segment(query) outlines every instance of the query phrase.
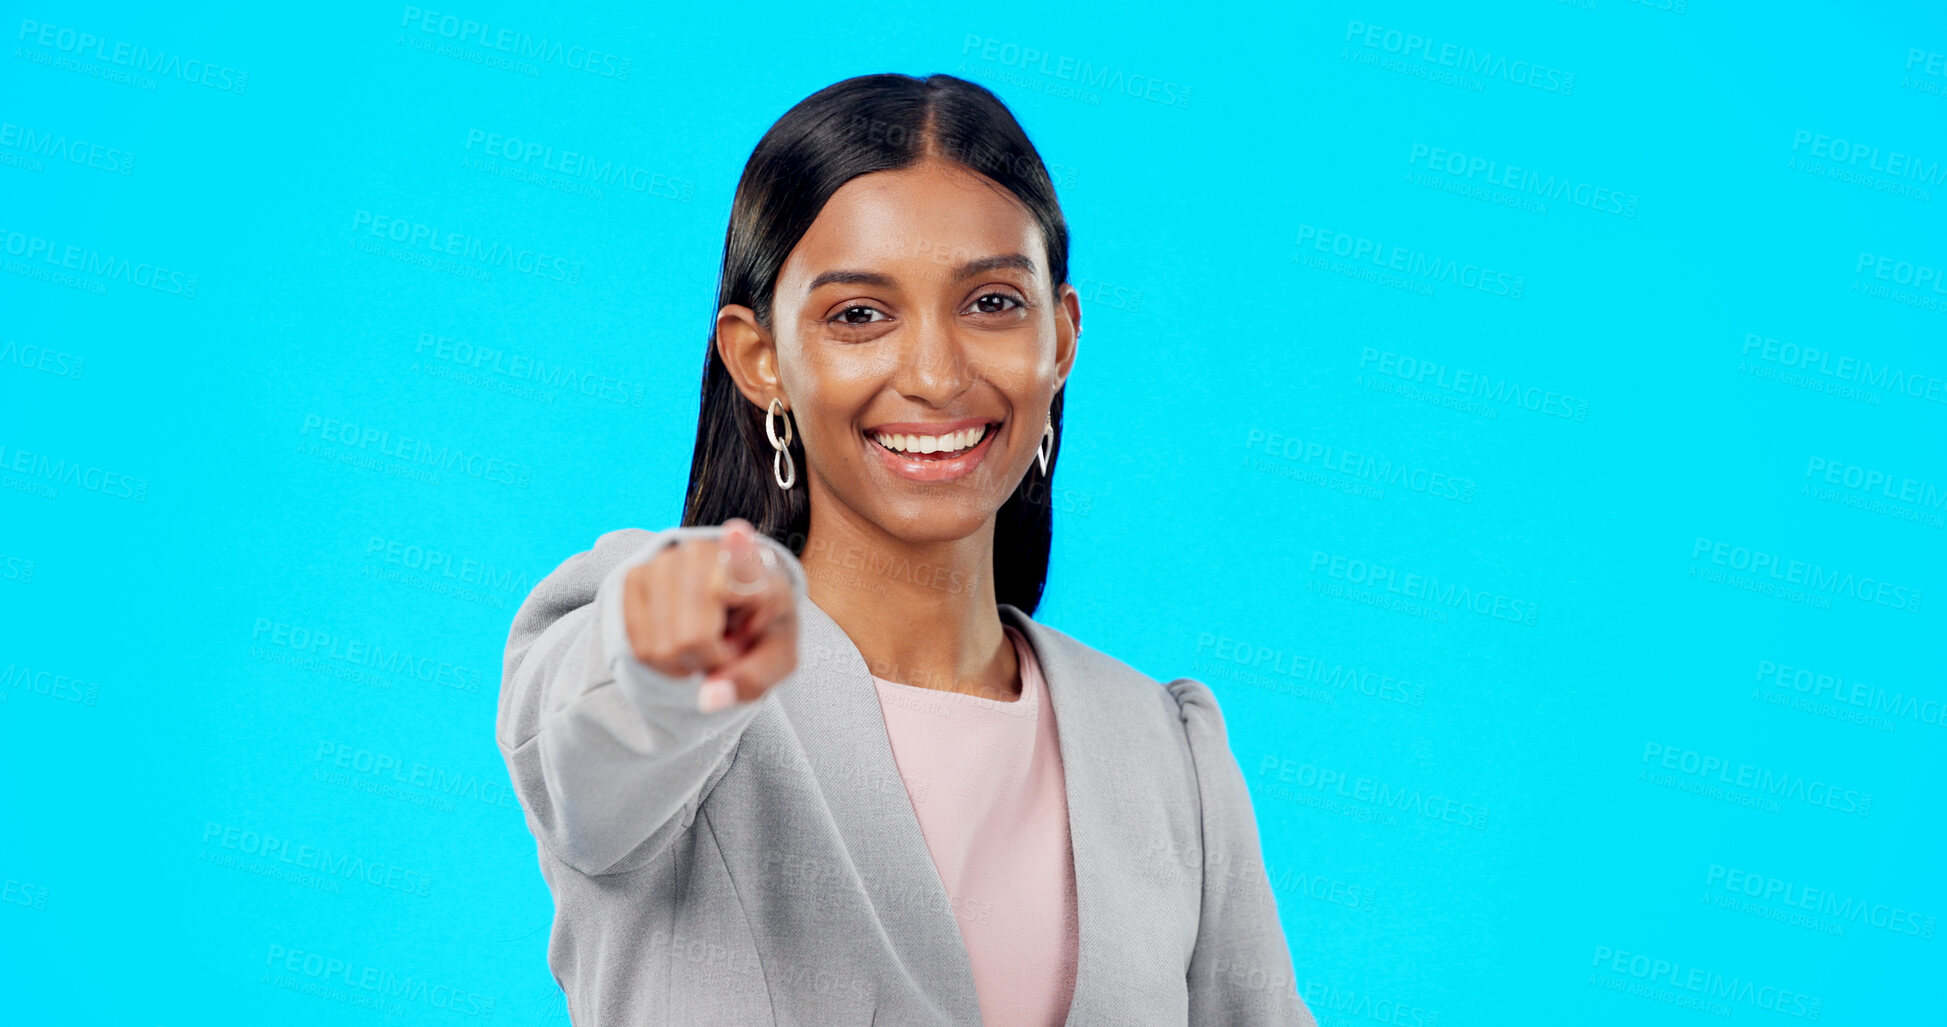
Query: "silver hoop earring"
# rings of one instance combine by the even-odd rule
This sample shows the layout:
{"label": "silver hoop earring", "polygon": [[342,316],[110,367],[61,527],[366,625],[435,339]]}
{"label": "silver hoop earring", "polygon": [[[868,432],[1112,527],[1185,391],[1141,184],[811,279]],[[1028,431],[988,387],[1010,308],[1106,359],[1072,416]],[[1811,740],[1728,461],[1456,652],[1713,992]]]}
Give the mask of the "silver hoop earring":
{"label": "silver hoop earring", "polygon": [[1041,472],[1045,477],[1048,473],[1049,463],[1052,457],[1055,435],[1050,414],[1041,441],[1037,443],[1036,458],[1040,466]]}
{"label": "silver hoop earring", "polygon": [[[788,449],[793,437],[793,427],[787,411],[783,409],[781,399],[773,397],[765,416],[765,430],[769,441],[774,450],[773,467],[774,479],[782,490],[789,491],[795,482],[795,461]],[[774,426],[773,417],[782,417],[784,426],[783,439],[780,438]]]}

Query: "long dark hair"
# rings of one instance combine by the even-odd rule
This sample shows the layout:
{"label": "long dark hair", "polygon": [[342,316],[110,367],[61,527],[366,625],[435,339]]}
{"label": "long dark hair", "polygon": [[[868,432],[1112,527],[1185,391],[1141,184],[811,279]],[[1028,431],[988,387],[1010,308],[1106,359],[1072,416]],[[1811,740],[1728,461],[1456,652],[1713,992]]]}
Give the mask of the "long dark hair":
{"label": "long dark hair", "polygon": [[[716,309],[735,304],[750,307],[766,330],[771,328],[774,290],[782,265],[833,194],[850,179],[872,172],[906,168],[933,154],[965,166],[1007,189],[1031,211],[1043,233],[1052,283],[1067,283],[1069,236],[1050,176],[1022,128],[999,98],[979,84],[941,73],[922,78],[896,74],[874,74],[847,79],[819,90],[790,109],[766,132],[751,154],[737,188],[727,230]],[[797,485],[787,492],[778,488],[771,467],[773,452],[764,430],[765,413],[740,393],[716,349],[714,321],[706,350],[697,433],[682,525],[715,525],[739,516],[801,555],[809,529],[807,470],[801,440],[794,431],[790,449],[800,471]],[[1052,477],[1060,450],[1064,386],[1053,397],[1054,452],[1045,480],[1032,468],[996,514],[993,573],[996,599],[1032,615],[1043,592],[1051,543]]]}

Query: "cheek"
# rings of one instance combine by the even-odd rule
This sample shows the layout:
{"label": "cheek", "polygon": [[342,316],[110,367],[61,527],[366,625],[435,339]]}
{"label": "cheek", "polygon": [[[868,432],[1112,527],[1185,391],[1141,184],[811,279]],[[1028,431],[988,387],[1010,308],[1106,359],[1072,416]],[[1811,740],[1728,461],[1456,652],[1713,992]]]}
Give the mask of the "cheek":
{"label": "cheek", "polygon": [[833,404],[827,400],[816,398],[806,401],[802,397],[794,412],[800,437],[807,451],[821,457],[834,456],[843,459],[851,432],[852,408]]}
{"label": "cheek", "polygon": [[876,389],[876,378],[857,374],[854,368],[811,364],[786,377],[797,428],[808,449],[833,454],[843,460],[850,451],[847,447],[856,431],[858,420]]}
{"label": "cheek", "polygon": [[1054,369],[1052,348],[1022,347],[1012,351],[990,353],[981,362],[980,369],[982,376],[1008,397],[1009,401],[1018,408],[1034,404],[1048,394],[1045,385],[1052,380]]}
{"label": "cheek", "polygon": [[896,347],[877,345],[848,345],[841,343],[815,340],[808,343],[779,347],[779,371],[795,403],[830,405],[851,402],[861,403],[897,371],[900,352]]}

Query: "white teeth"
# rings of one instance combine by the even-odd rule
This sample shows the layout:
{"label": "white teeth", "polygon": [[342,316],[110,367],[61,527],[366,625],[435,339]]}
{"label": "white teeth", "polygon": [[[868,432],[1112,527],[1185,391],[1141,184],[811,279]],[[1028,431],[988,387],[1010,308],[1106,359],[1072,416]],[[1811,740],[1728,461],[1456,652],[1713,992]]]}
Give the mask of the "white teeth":
{"label": "white teeth", "polygon": [[936,436],[876,433],[872,435],[875,441],[889,449],[899,452],[923,454],[958,452],[972,447],[981,440],[986,430],[985,425]]}

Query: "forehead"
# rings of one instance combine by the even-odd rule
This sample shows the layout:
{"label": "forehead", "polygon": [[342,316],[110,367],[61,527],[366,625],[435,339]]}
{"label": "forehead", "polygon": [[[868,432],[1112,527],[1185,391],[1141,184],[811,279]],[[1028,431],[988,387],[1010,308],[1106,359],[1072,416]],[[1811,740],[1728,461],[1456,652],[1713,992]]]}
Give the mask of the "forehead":
{"label": "forehead", "polygon": [[1000,185],[964,167],[930,159],[908,168],[870,173],[852,179],[835,192],[787,259],[780,273],[780,289],[802,294],[813,276],[836,268],[897,274],[899,266],[956,265],[981,257],[1018,252],[1031,258],[1045,277],[1046,254],[1039,226],[1026,206]]}

